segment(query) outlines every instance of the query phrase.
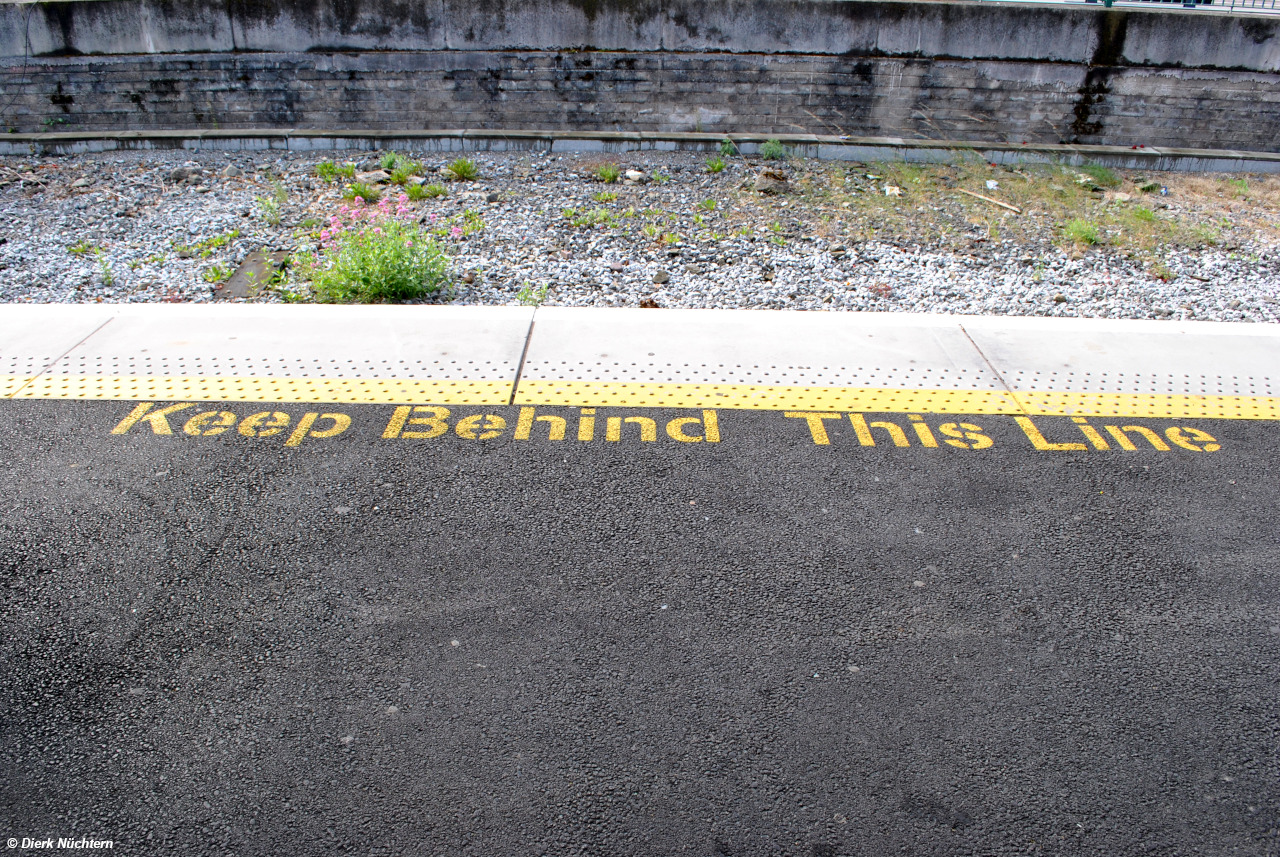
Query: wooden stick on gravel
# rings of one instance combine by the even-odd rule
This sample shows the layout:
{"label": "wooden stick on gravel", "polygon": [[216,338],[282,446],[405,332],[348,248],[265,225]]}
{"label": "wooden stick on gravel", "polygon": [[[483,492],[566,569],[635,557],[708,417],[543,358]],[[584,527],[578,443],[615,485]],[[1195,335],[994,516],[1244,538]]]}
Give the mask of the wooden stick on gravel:
{"label": "wooden stick on gravel", "polygon": [[983,200],[1001,207],[1020,215],[1021,211],[1019,208],[995,199],[970,191],[963,189],[957,189],[961,193]]}

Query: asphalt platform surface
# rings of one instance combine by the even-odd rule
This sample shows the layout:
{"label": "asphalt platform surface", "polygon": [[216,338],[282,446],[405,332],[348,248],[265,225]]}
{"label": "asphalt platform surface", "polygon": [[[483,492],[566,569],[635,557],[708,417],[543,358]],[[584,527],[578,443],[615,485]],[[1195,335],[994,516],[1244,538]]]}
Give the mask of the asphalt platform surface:
{"label": "asphalt platform surface", "polygon": [[[179,414],[167,436],[145,421],[112,435],[134,401],[0,401],[0,838],[99,837],[121,855],[995,855],[1011,854],[1280,855],[1280,535],[1274,421],[1139,421],[1157,431],[1185,424],[1212,435],[1222,449],[1037,451],[1011,416],[925,417],[929,424],[969,419],[993,442],[985,449],[860,444],[848,419],[822,421],[830,443],[817,444],[805,419],[767,411],[720,411],[719,442],[676,442],[663,424],[701,411],[633,411],[655,420],[656,440],[640,441],[641,422],[624,423],[621,441],[604,438],[604,407],[591,442],[574,439],[579,408],[539,408],[567,419],[568,439],[552,442],[546,421],[525,441],[511,436],[520,408],[450,406],[449,426],[474,413],[501,416],[508,430],[485,440],[486,418],[433,438],[383,438],[393,406],[217,404],[240,420],[254,411],[343,411],[352,426],[333,438],[184,434]],[[1039,417],[1037,427],[1059,439],[1076,430],[1066,418]]]}

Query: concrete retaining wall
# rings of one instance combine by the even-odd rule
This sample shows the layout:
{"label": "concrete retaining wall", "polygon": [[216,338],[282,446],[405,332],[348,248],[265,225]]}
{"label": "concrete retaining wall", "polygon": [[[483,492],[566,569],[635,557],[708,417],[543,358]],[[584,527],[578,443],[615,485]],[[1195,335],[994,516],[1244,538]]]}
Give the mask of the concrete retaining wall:
{"label": "concrete retaining wall", "polygon": [[794,2],[739,0],[712,5],[672,0],[428,0],[418,3],[359,0],[94,0],[0,6],[0,127],[26,132],[198,128],[432,129],[437,128],[810,133],[988,141],[1145,145],[1280,151],[1280,19],[1209,12],[937,3]]}

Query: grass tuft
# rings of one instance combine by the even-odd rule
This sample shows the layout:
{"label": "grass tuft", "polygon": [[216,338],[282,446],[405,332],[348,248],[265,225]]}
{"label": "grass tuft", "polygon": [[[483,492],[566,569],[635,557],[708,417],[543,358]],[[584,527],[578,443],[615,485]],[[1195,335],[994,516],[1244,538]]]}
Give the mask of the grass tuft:
{"label": "grass tuft", "polygon": [[479,175],[479,171],[478,167],[474,162],[467,158],[459,157],[445,167],[444,171],[453,179],[459,181],[470,181],[476,179]]}

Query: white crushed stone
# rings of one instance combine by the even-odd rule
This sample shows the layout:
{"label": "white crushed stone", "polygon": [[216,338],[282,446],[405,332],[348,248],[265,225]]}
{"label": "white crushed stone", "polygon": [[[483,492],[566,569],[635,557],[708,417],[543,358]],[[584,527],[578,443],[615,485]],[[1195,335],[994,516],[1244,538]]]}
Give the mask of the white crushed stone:
{"label": "white crushed stone", "polygon": [[[766,198],[748,189],[762,164],[733,159],[725,172],[711,176],[703,165],[707,155],[679,152],[581,156],[502,153],[468,155],[481,167],[478,181],[450,183],[447,197],[413,204],[443,223],[469,209],[481,217],[484,228],[461,239],[450,239],[455,288],[435,301],[466,305],[499,305],[539,300],[545,305],[899,311],[971,314],[1193,319],[1280,322],[1280,247],[1259,238],[1167,252],[1168,282],[1153,277],[1146,263],[1105,246],[1080,253],[1061,249],[1052,234],[1030,241],[994,240],[975,226],[968,251],[941,240],[857,241],[825,227],[797,194]],[[101,302],[211,301],[216,293],[204,275],[215,265],[227,272],[255,249],[297,249],[341,203],[338,186],[317,180],[313,167],[328,154],[117,152],[104,155],[0,160],[0,302]],[[585,175],[590,163],[608,160],[669,181],[604,185]],[[257,199],[271,194],[273,179],[289,194],[278,227],[264,221]],[[609,210],[616,218],[614,227],[574,227],[561,211]],[[185,165],[206,170],[196,183],[169,181],[170,172]],[[433,153],[416,155],[437,171],[454,156]],[[374,153],[331,153],[335,160],[367,161]],[[230,163],[245,171],[239,178],[220,175]],[[220,247],[208,243],[235,230],[240,233]],[[662,232],[681,236],[677,244],[663,244]],[[617,193],[616,201],[596,201],[600,192]],[[281,300],[279,293],[266,292],[256,300]]]}

